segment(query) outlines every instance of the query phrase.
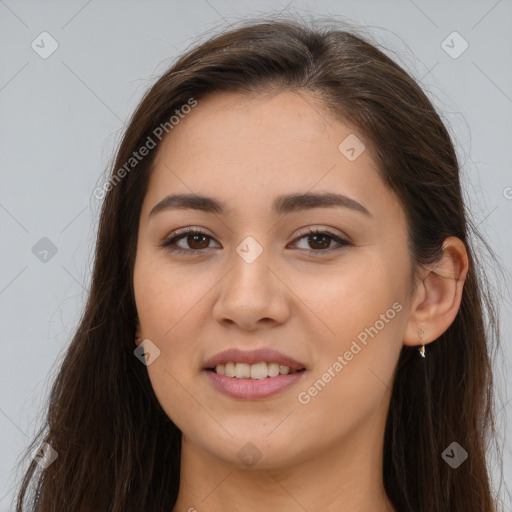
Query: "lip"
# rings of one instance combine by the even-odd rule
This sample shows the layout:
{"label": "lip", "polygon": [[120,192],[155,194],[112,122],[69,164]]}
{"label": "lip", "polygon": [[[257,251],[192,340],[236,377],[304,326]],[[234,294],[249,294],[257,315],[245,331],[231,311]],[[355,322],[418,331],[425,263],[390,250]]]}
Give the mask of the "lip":
{"label": "lip", "polygon": [[[299,370],[305,368],[307,369],[305,365],[286,355],[273,349],[267,348],[262,348],[246,351],[234,348],[218,353],[206,361],[203,365],[204,370],[213,368],[218,365],[230,362],[254,364],[261,362],[274,362],[279,364],[288,366],[292,370]],[[271,379],[277,379],[280,377],[274,377]],[[232,379],[230,376],[226,378]],[[250,381],[255,383],[255,380]]]}
{"label": "lip", "polygon": [[213,387],[220,392],[232,398],[250,400],[263,399],[271,397],[279,393],[285,389],[299,381],[307,371],[302,371],[285,375],[281,375],[274,377],[269,377],[262,379],[247,379],[232,377],[228,377],[224,375],[220,375],[212,371],[204,369],[202,373],[206,375]]}

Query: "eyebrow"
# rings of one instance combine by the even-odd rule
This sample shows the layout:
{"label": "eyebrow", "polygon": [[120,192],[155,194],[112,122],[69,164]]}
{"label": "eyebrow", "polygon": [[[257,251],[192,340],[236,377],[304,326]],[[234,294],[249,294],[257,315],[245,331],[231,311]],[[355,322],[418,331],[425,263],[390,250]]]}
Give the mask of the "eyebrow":
{"label": "eyebrow", "polygon": [[[324,208],[341,207],[350,209],[361,213],[369,217],[373,217],[369,210],[355,200],[343,194],[331,193],[297,193],[279,196],[274,200],[273,207],[273,211],[277,214],[285,214],[297,211],[307,210],[315,208]],[[194,194],[171,194],[164,198],[152,208],[149,214],[150,218],[161,212],[171,210],[184,210],[189,209],[222,215],[226,213],[225,206],[222,202],[212,197]]]}

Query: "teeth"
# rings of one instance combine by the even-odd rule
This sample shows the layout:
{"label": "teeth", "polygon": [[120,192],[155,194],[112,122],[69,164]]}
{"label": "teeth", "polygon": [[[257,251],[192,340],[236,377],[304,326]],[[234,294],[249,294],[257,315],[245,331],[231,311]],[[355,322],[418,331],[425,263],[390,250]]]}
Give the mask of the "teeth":
{"label": "teeth", "polygon": [[249,378],[251,375],[251,365],[243,363],[241,363],[235,365],[235,377],[238,378]]}
{"label": "teeth", "polygon": [[261,363],[257,363],[250,366],[250,377],[253,379],[263,379],[267,377],[269,375],[267,363],[265,362],[259,362]]}
{"label": "teeth", "polygon": [[285,375],[290,373],[294,373],[298,370],[291,370],[288,366],[273,362],[261,362],[254,364],[229,362],[228,363],[215,366],[215,372],[218,374],[230,377],[248,379],[249,378],[257,380],[280,375]]}

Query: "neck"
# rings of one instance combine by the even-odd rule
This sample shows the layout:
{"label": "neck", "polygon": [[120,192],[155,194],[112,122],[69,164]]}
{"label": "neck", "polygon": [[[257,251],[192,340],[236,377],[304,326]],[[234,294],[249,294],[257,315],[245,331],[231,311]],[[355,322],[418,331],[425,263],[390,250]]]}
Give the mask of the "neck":
{"label": "neck", "polygon": [[267,467],[263,469],[259,463],[253,467],[240,469],[239,465],[215,457],[183,435],[180,486],[177,503],[171,512],[223,512],[239,510],[254,512],[263,510],[286,512],[304,511],[341,512],[395,512],[385,492],[382,476],[383,425],[375,425],[375,418],[371,418],[365,425],[360,425],[350,434],[345,436],[336,447],[328,446],[321,452],[315,449],[314,453],[297,455],[297,463],[284,467]]}

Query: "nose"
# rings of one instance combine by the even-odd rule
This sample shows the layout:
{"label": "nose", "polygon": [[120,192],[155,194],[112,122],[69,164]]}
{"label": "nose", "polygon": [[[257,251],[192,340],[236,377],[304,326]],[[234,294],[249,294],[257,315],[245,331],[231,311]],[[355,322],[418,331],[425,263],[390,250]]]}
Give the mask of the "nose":
{"label": "nose", "polygon": [[254,262],[247,262],[235,252],[232,259],[233,263],[230,271],[220,284],[220,292],[213,309],[213,316],[214,320],[225,327],[234,324],[245,330],[252,331],[286,322],[289,316],[289,300],[288,289],[279,276],[279,272],[272,268],[272,264],[264,251]]}

